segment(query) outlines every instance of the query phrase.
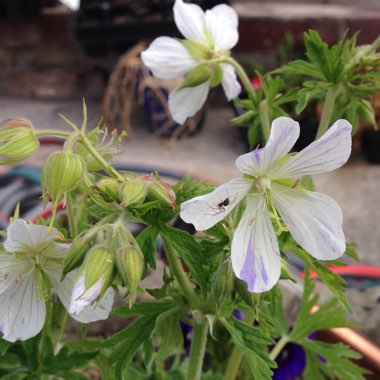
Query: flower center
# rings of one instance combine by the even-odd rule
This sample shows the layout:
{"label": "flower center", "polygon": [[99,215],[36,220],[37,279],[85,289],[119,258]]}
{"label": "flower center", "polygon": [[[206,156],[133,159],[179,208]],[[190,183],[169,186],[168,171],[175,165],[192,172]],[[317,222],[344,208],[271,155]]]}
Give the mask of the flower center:
{"label": "flower center", "polygon": [[271,184],[271,179],[266,176],[261,176],[263,177],[259,177],[256,181],[256,186],[264,193],[267,191],[265,190],[270,190]]}

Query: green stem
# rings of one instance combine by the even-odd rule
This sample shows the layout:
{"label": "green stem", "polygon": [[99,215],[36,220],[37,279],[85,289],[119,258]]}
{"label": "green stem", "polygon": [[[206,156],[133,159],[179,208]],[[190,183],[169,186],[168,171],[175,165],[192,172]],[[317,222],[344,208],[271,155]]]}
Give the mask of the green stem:
{"label": "green stem", "polygon": [[60,131],[52,129],[45,129],[43,130],[37,130],[35,133],[37,138],[43,137],[46,136],[50,136],[59,138],[66,139],[69,137],[70,137],[71,133],[69,132]]}
{"label": "green stem", "polygon": [[268,107],[267,100],[262,100],[259,107],[259,111],[261,126],[261,128],[263,135],[264,140],[265,144],[268,140],[270,135],[271,121],[270,115],[270,111]]}
{"label": "green stem", "polygon": [[288,343],[289,339],[287,335],[285,335],[281,337],[281,338],[272,350],[269,355],[269,357],[273,360],[275,360],[286,344]]}
{"label": "green stem", "polygon": [[338,94],[338,92],[339,88],[337,84],[336,86],[329,88],[327,92],[323,108],[322,114],[317,133],[316,138],[317,139],[321,137],[327,130],[329,126],[331,120],[334,107],[336,98]]}
{"label": "green stem", "polygon": [[113,177],[122,181],[124,181],[124,177],[117,171],[108,163],[104,159],[95,149],[84,135],[82,135],[82,137],[79,141],[87,150],[101,166],[107,173]]}
{"label": "green stem", "polygon": [[199,301],[198,297],[193,288],[186,274],[183,269],[181,261],[178,259],[176,251],[174,249],[167,239],[163,238],[163,241],[170,267],[174,275],[190,304],[193,309],[197,309],[199,306]]}
{"label": "green stem", "polygon": [[200,380],[202,373],[202,369],[206,347],[208,332],[208,323],[205,317],[201,322],[194,325],[193,330],[192,341],[188,366],[187,380]]}
{"label": "green stem", "polygon": [[[224,380],[233,380],[236,378],[240,365],[242,359],[244,354],[242,350],[235,346],[230,356],[227,366],[224,378]],[[250,325],[252,324],[255,319],[255,315],[253,312],[249,312],[245,314],[244,322]]]}
{"label": "green stem", "polygon": [[70,234],[72,238],[74,238],[78,235],[78,231],[77,224],[75,219],[74,204],[73,206],[74,201],[71,192],[66,193],[66,208],[68,217],[69,227]]}
{"label": "green stem", "polygon": [[245,89],[246,90],[249,97],[252,101],[254,101],[256,97],[255,93],[250,80],[245,71],[242,67],[237,61],[230,57],[225,60],[226,63],[228,63],[233,66]]}
{"label": "green stem", "polygon": [[65,308],[61,302],[57,301],[54,305],[54,317],[52,321],[51,332],[50,336],[55,349],[56,351],[61,340],[66,324],[68,314]]}

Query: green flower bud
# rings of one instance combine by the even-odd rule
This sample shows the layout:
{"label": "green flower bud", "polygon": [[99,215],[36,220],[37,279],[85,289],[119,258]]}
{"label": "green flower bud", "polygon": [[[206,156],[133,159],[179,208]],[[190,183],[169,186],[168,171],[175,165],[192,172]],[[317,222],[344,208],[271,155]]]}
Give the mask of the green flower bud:
{"label": "green flower bud", "polygon": [[119,198],[118,194],[119,188],[121,184],[118,180],[111,178],[103,178],[96,183],[96,188],[98,189],[104,200],[111,202],[111,201],[118,200]]}
{"label": "green flower bud", "polygon": [[128,180],[123,183],[119,189],[119,195],[122,202],[121,205],[122,207],[135,206],[142,204],[146,196],[147,192],[146,187],[141,181],[137,180]]}
{"label": "green flower bud", "polygon": [[62,198],[65,193],[75,188],[82,179],[84,172],[84,165],[80,156],[68,151],[54,152],[45,162],[42,169],[41,186],[43,193],[44,200],[55,202]]}
{"label": "green flower bud", "polygon": [[223,70],[221,65],[216,65],[214,68],[211,79],[210,86],[212,88],[216,87],[217,86],[222,82],[223,76]]}
{"label": "green flower bud", "polygon": [[102,280],[102,285],[99,297],[101,298],[106,290],[111,284],[114,277],[114,256],[113,252],[109,249],[103,246],[99,245],[92,248],[88,254],[84,263],[85,273],[85,288],[88,289],[100,280]]}
{"label": "green flower bud", "polygon": [[36,136],[33,125],[27,120],[19,118],[21,119],[12,119],[6,120],[0,123],[0,165],[16,163],[25,159],[32,155],[39,147],[39,142]]}
{"label": "green flower bud", "polygon": [[92,231],[89,233],[87,233],[77,236],[72,243],[65,259],[63,273],[65,275],[74,269],[81,265],[86,255],[89,251],[91,247],[91,242],[93,234]]}
{"label": "green flower bud", "polygon": [[144,258],[137,244],[135,246],[131,246],[119,249],[115,255],[115,261],[118,272],[123,281],[125,285],[130,291],[130,298],[129,302],[130,308],[135,301],[135,296],[143,273],[144,267]]}
{"label": "green flower bud", "polygon": [[170,207],[175,209],[176,205],[176,199],[175,194],[168,184],[164,184],[158,178],[152,179],[151,175],[148,179],[146,179],[148,186],[147,196],[153,201],[159,201],[159,204],[164,207]]}
{"label": "green flower bud", "polygon": [[197,66],[192,70],[189,72],[179,88],[180,89],[182,89],[188,87],[194,87],[199,85],[207,81],[211,78],[213,72],[212,68],[209,64],[205,63]]}
{"label": "green flower bud", "polygon": [[239,279],[236,278],[235,281],[234,285],[234,289],[239,295],[247,305],[249,305],[253,310],[257,307],[261,294],[256,293],[252,293],[248,291],[247,284],[243,281]]}

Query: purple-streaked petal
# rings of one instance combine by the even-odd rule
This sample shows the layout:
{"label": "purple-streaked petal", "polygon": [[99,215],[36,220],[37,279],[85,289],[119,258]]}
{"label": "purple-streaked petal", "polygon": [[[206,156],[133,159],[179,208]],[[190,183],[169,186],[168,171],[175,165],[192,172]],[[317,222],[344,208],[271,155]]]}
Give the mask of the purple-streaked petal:
{"label": "purple-streaked petal", "polygon": [[192,56],[181,42],[173,38],[167,37],[157,37],[150,45],[148,49],[141,53],[141,58],[146,66],[151,70],[156,77],[163,79],[173,79],[184,75],[198,65],[200,63]]}
{"label": "purple-streaked petal", "polygon": [[17,219],[8,226],[7,233],[7,238],[4,243],[4,248],[9,252],[13,253],[26,251],[36,253],[40,253],[46,249],[53,241],[58,232],[54,227],[49,231],[48,227],[40,225],[27,224],[23,219]]}
{"label": "purple-streaked petal", "polygon": [[37,272],[34,271],[25,277],[16,281],[12,287],[0,295],[0,331],[4,334],[2,339],[12,342],[19,340],[26,340],[35,336],[41,331],[45,322],[46,314],[45,302],[39,290],[38,277]]}
{"label": "purple-streaked petal", "polygon": [[[74,311],[69,315],[76,320],[83,323],[88,323],[100,320],[104,320],[108,318],[112,308],[114,296],[114,292],[112,288],[108,288],[104,294],[101,300],[92,304],[88,304],[74,315]],[[51,271],[49,277],[51,280],[59,298],[64,306],[69,312],[72,297],[74,290],[74,282],[77,287],[76,290],[78,290],[78,282],[81,278],[77,278],[77,269],[69,273],[61,283],[59,280],[62,270],[57,268],[55,272]],[[79,289],[79,292],[84,289],[84,282],[83,285],[83,289]]]}
{"label": "purple-streaked petal", "polygon": [[225,64],[221,67],[223,67],[223,71],[222,86],[224,90],[226,96],[228,100],[231,100],[235,98],[240,94],[241,88],[239,81],[237,79],[236,74],[232,66],[227,64]]}
{"label": "purple-streaked petal", "polygon": [[237,277],[246,282],[250,292],[259,293],[269,290],[276,284],[280,276],[281,269],[279,248],[274,230],[269,215],[265,199],[261,193],[248,196],[247,203],[247,207],[237,229],[234,234],[231,249],[231,256],[233,269]]}
{"label": "purple-streaked petal", "polygon": [[195,87],[189,87],[181,89],[176,88],[176,89],[169,93],[169,109],[171,113],[173,120],[180,124],[183,124],[190,117],[194,116],[202,107],[206,100],[209,90],[210,81],[207,81]]}
{"label": "purple-streaked petal", "polygon": [[229,214],[233,209],[246,195],[253,183],[244,179],[234,179],[218,187],[212,192],[208,194],[196,197],[181,204],[181,208],[180,217],[187,223],[192,223],[197,230],[200,231],[207,230],[216,224]]}
{"label": "purple-streaked petal", "polygon": [[342,256],[345,250],[345,239],[342,227],[342,212],[338,204],[331,198],[321,193],[298,189],[294,189],[284,186],[272,182],[271,192],[275,206],[284,222],[288,226],[289,230],[296,242],[310,254],[320,260],[333,260]]}
{"label": "purple-streaked petal", "polygon": [[352,126],[348,121],[342,119],[335,122],[322,137],[312,143],[300,152],[288,160],[278,171],[277,178],[281,178],[292,177],[299,178],[305,175],[313,175],[334,170],[345,164],[350,156],[352,140],[351,136]]}
{"label": "purple-streaked petal", "polygon": [[204,31],[205,23],[205,15],[202,9],[198,5],[185,3],[181,0],[176,0],[173,9],[174,15],[174,19],[177,27],[184,37],[189,40],[193,40],[202,42],[206,42],[206,39]]}
{"label": "purple-streaked petal", "polygon": [[251,152],[238,157],[235,163],[238,169],[245,173],[255,176],[259,176],[265,174],[270,175],[271,170],[276,170],[278,164],[277,160],[287,154],[293,146],[299,136],[299,123],[288,117],[279,117],[272,122],[270,136],[266,145],[264,148],[257,149]]}
{"label": "purple-streaked petal", "polygon": [[207,10],[205,14],[205,23],[208,30],[211,34],[216,48],[220,50],[229,50],[235,46],[237,42],[239,37],[238,30],[238,18],[236,12],[230,6],[223,4],[214,6],[211,10]]}

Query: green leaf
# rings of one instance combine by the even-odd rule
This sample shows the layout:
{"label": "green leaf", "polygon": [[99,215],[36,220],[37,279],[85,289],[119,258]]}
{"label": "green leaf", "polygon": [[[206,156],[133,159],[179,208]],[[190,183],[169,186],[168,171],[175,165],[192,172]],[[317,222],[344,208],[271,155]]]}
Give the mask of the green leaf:
{"label": "green leaf", "polygon": [[261,331],[259,327],[251,326],[232,317],[220,319],[223,324],[230,334],[234,344],[244,352],[244,356],[248,363],[251,369],[252,375],[254,375],[254,379],[261,380],[270,380],[272,377],[272,373],[271,368],[277,367],[276,363],[270,359],[266,350],[266,346],[273,343],[273,340],[267,335]]}
{"label": "green leaf", "polygon": [[338,327],[350,327],[351,325],[346,318],[344,309],[338,304],[336,299],[333,299],[323,304],[316,312],[312,312],[312,309],[316,306],[318,299],[318,295],[313,295],[315,284],[309,277],[309,271],[306,269],[304,285],[304,292],[299,313],[289,338],[289,340],[299,343],[303,339],[308,337],[311,333],[322,330]]}
{"label": "green leaf", "polygon": [[189,269],[192,277],[202,290],[205,290],[207,283],[207,274],[202,266],[207,264],[206,258],[204,257],[201,246],[195,237],[187,232],[164,225],[162,225],[160,231],[161,235],[170,242],[181,258]]}
{"label": "green leaf", "polygon": [[206,194],[214,190],[215,186],[209,184],[202,180],[196,180],[189,177],[186,177],[181,180],[175,185],[172,187],[176,195],[177,206],[184,202],[197,196]]}
{"label": "green leaf", "polygon": [[344,380],[363,380],[365,379],[364,375],[369,373],[368,371],[360,367],[352,361],[352,359],[356,360],[360,358],[360,354],[352,350],[343,344],[340,343],[332,344],[305,339],[300,342],[305,350],[306,356],[306,367],[302,378],[313,380],[322,380],[329,379],[333,380],[337,379]]}
{"label": "green leaf", "polygon": [[145,261],[152,267],[150,268],[156,269],[156,244],[157,236],[159,231],[157,227],[152,226],[148,226],[135,238],[144,256]]}
{"label": "green leaf", "polygon": [[159,348],[156,355],[156,359],[157,363],[162,363],[170,356],[182,353],[184,344],[183,339],[183,334],[177,317],[172,313],[167,316],[167,312],[165,315],[161,315],[157,320],[157,327],[155,335],[160,338]]}
{"label": "green leaf", "polygon": [[290,244],[286,244],[286,248],[296,254],[303,262],[317,273],[319,277],[339,301],[346,311],[351,311],[350,307],[347,302],[345,294],[346,287],[347,283],[343,278],[333,272],[326,266],[311,256],[303,249]]}
{"label": "green leaf", "polygon": [[357,251],[357,247],[358,247],[356,243],[350,242],[352,243],[346,243],[346,249],[345,254],[353,259],[357,262],[359,262],[360,259],[358,254]]}

